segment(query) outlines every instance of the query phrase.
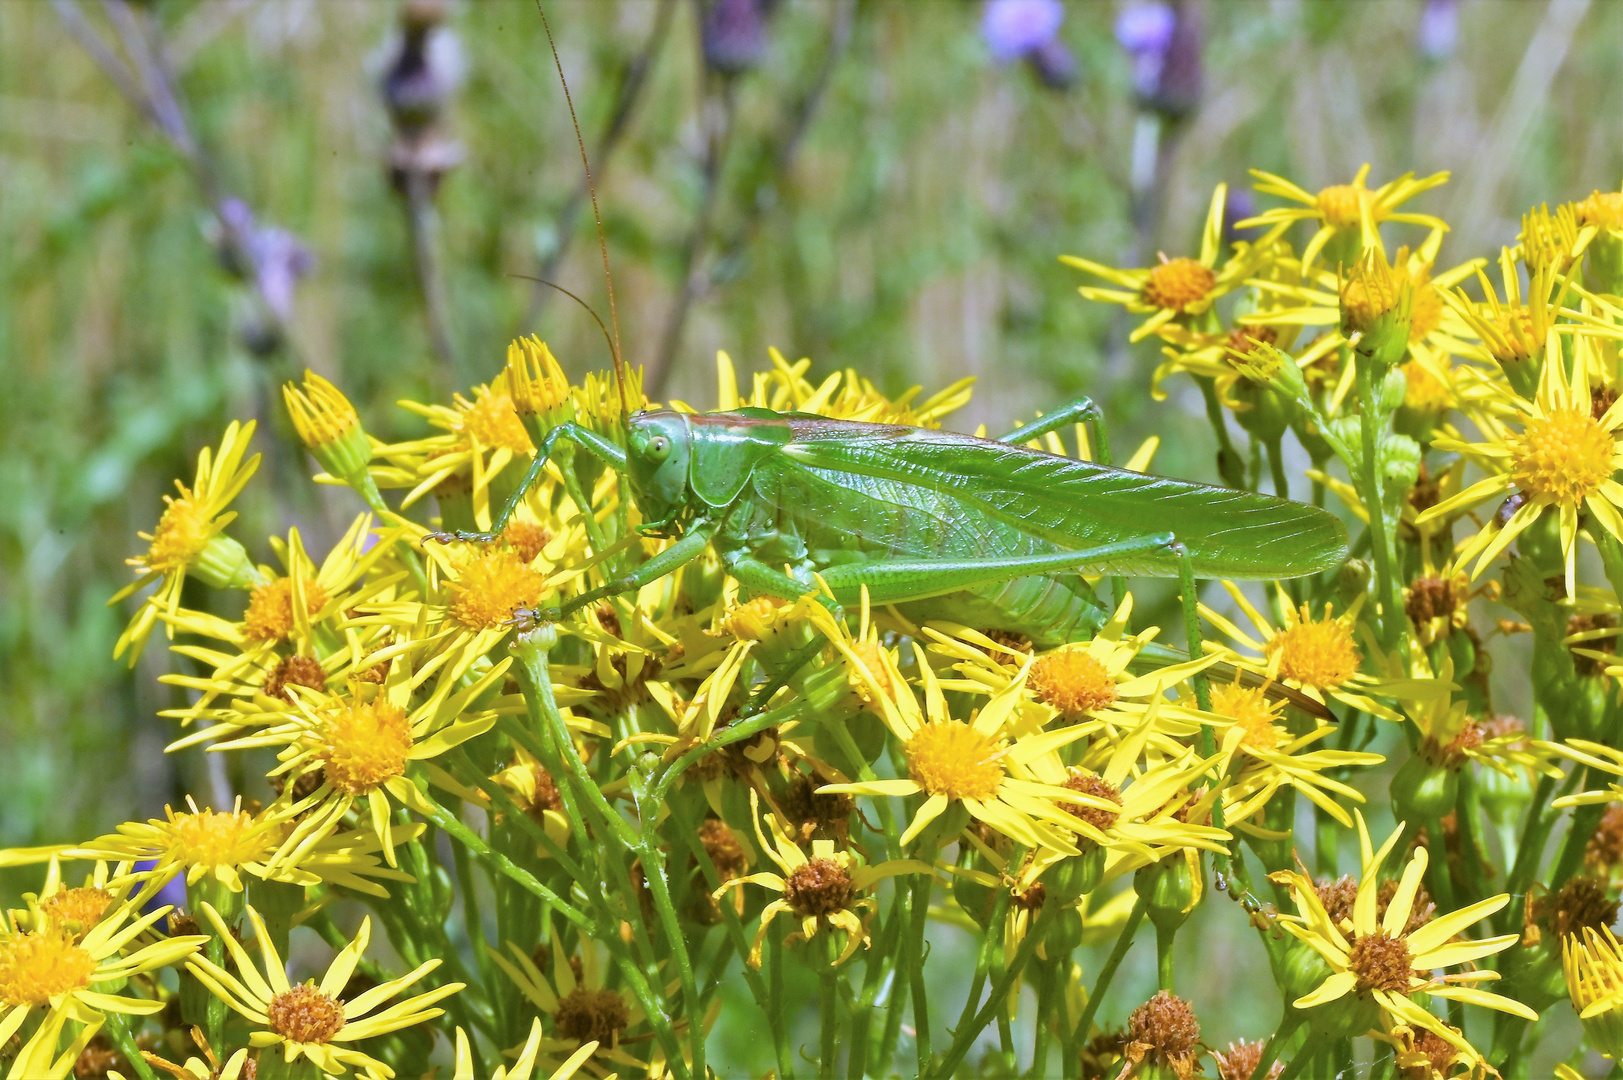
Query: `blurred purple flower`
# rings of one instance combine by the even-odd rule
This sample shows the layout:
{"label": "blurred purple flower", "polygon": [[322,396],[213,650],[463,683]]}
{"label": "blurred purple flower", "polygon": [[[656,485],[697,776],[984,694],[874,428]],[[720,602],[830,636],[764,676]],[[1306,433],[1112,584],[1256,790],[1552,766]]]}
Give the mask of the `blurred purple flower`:
{"label": "blurred purple flower", "polygon": [[1459,33],[1457,0],[1428,0],[1422,11],[1416,34],[1416,43],[1419,51],[1426,60],[1440,61],[1452,56],[1457,46]]}
{"label": "blurred purple flower", "polygon": [[414,134],[437,120],[461,80],[464,67],[460,44],[455,34],[443,25],[449,13],[445,0],[410,0],[401,11],[401,36],[382,80],[383,97],[397,129]]}
{"label": "blurred purple flower", "polygon": [[220,234],[215,239],[227,269],[240,277],[251,280],[267,306],[280,322],[290,321],[297,282],[314,268],[314,254],[294,235],[281,227],[259,225],[248,205],[238,198],[225,198],[219,206]]}
{"label": "blurred purple flower", "polygon": [[1061,0],[989,0],[985,7],[981,24],[981,33],[994,57],[1002,63],[1026,57],[1054,42],[1065,13]]}
{"label": "blurred purple flower", "polygon": [[1157,1],[1132,4],[1122,10],[1115,25],[1115,36],[1132,61],[1134,89],[1142,105],[1174,118],[1186,115],[1198,104],[1203,82],[1201,29],[1199,17],[1193,5],[1182,1],[1172,4]]}
{"label": "blurred purple flower", "polygon": [[1261,230],[1257,228],[1237,229],[1237,223],[1255,215],[1256,211],[1255,201],[1250,190],[1231,184],[1224,206],[1221,244],[1225,250],[1236,241],[1249,239]]}
{"label": "blurred purple flower", "polygon": [[1079,65],[1074,55],[1066,44],[1056,36],[1028,53],[1026,58],[1046,86],[1055,90],[1066,90],[1076,82],[1079,71]]}
{"label": "blurred purple flower", "polygon": [[766,6],[762,0],[716,0],[705,13],[702,31],[703,58],[712,69],[726,75],[737,75],[756,66],[763,59],[767,46],[766,23]]}
{"label": "blurred purple flower", "polygon": [[[166,906],[172,906],[178,909],[183,909],[187,901],[184,875],[177,873],[170,878],[146,904],[143,909],[143,913],[148,913]],[[133,868],[136,872],[149,871],[157,866],[156,860],[142,860],[135,863]]]}
{"label": "blurred purple flower", "polygon": [[1141,97],[1150,97],[1155,91],[1174,36],[1176,17],[1170,4],[1158,2],[1130,4],[1119,13],[1114,30],[1116,39],[1132,60],[1134,88]]}

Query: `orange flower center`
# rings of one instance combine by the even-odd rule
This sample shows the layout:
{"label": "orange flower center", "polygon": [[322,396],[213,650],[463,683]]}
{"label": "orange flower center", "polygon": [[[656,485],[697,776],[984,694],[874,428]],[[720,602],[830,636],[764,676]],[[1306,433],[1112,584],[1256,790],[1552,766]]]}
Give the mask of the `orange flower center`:
{"label": "orange flower center", "polygon": [[324,777],[337,789],[352,795],[368,794],[384,781],[403,774],[412,744],[412,734],[406,714],[387,700],[354,702],[328,714],[323,725],[320,757],[325,766]]}
{"label": "orange flower center", "polygon": [[1361,204],[1365,190],[1353,184],[1327,186],[1319,192],[1315,201],[1319,215],[1325,223],[1337,229],[1348,228],[1359,224]]}
{"label": "orange flower center", "polygon": [[[882,648],[877,641],[860,640],[852,642],[851,651],[860,661],[880,693],[887,696],[893,696],[894,692],[889,666],[885,661]],[[876,700],[867,680],[853,667],[848,676],[848,681],[859,698],[868,704],[874,704]]]}
{"label": "orange flower center", "polygon": [[457,428],[482,446],[492,448],[505,448],[516,454],[530,454],[534,447],[516,411],[512,397],[505,391],[497,391],[481,386],[476,389],[474,402],[458,401],[462,406]]}
{"label": "orange flower center", "polygon": [[1327,613],[1322,620],[1312,620],[1304,604],[1299,621],[1270,639],[1267,652],[1280,654],[1279,674],[1304,686],[1322,690],[1334,689],[1349,681],[1357,672],[1361,658],[1349,628]]}
{"label": "orange flower center", "polygon": [[54,926],[65,929],[77,928],[76,938],[80,938],[100,920],[113,898],[112,893],[104,889],[87,887],[65,889],[43,899],[39,908]]}
{"label": "orange flower center", "polygon": [[1406,992],[1410,986],[1410,978],[1413,973],[1411,952],[1405,938],[1388,936],[1383,930],[1371,934],[1358,936],[1353,943],[1348,960],[1348,968],[1357,977],[1357,991],[1380,990]]}
{"label": "orange flower center", "polygon": [[[292,635],[296,623],[293,606],[293,578],[281,578],[267,584],[254,586],[243,619],[245,637],[252,641],[270,641],[285,640]],[[325,588],[316,580],[301,577],[300,581],[307,617],[313,617],[326,603],[328,598]]]}
{"label": "orange flower center", "polygon": [[47,1004],[52,998],[88,986],[97,969],[97,963],[86,950],[78,946],[66,935],[50,932],[25,932],[0,940],[0,1002],[8,1006],[38,1006]]}
{"label": "orange flower center", "polygon": [[787,876],[783,890],[784,900],[797,917],[829,915],[847,908],[853,896],[853,885],[847,869],[838,861],[830,858],[812,858]]}
{"label": "orange flower center", "polygon": [[1141,293],[1144,302],[1158,308],[1180,311],[1206,298],[1216,284],[1216,275],[1212,270],[1196,260],[1184,257],[1164,261],[1151,269]]}
{"label": "orange flower center", "polygon": [[165,573],[184,568],[204,550],[210,537],[210,520],[205,508],[184,486],[180,486],[181,498],[165,496],[166,507],[152,536],[146,563],[151,570]]}
{"label": "orange flower center", "polygon": [[449,607],[451,617],[465,627],[475,630],[491,629],[505,624],[519,608],[535,606],[545,590],[547,578],[544,572],[525,566],[517,552],[510,549],[497,549],[474,555],[463,565],[457,579],[451,586],[452,597]]}
{"label": "orange flower center", "polygon": [[172,849],[183,864],[210,867],[226,866],[233,867],[259,861],[268,856],[274,847],[273,830],[267,829],[251,815],[241,811],[227,812],[203,811],[172,815],[169,828],[172,838]]}
{"label": "orange flower center", "polygon": [[984,736],[968,724],[957,720],[931,721],[918,729],[907,742],[905,752],[910,776],[930,795],[942,795],[954,799],[988,799],[996,793],[1005,775],[1001,752]]}
{"label": "orange flower center", "polygon": [[503,533],[503,541],[517,553],[521,562],[527,564],[534,560],[552,539],[552,532],[539,523],[523,520],[515,516],[510,520]]}
{"label": "orange flower center", "polygon": [[1264,688],[1243,686],[1237,683],[1214,685],[1211,689],[1212,709],[1214,713],[1231,719],[1247,733],[1242,741],[1244,745],[1265,750],[1273,750],[1289,736],[1275,725],[1284,702],[1269,702]]}
{"label": "orange flower center", "polygon": [[1519,488],[1537,501],[1575,507],[1612,477],[1615,437],[1593,417],[1589,408],[1562,407],[1530,421],[1523,433],[1510,437],[1513,460],[1512,477]]}
{"label": "orange flower center", "polygon": [[1116,683],[1106,667],[1085,649],[1061,649],[1043,656],[1032,665],[1028,683],[1037,699],[1056,708],[1068,719],[1078,719],[1089,712],[1111,706],[1117,699]]}
{"label": "orange flower center", "polygon": [[343,1003],[324,993],[311,983],[304,983],[275,995],[265,1009],[271,1029],[291,1042],[309,1044],[323,1044],[332,1039],[344,1026]]}

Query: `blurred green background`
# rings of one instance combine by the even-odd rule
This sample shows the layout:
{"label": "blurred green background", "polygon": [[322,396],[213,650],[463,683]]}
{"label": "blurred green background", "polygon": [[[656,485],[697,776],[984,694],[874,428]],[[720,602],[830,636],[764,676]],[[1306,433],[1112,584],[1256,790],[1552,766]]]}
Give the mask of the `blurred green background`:
{"label": "blurred green background", "polygon": [[[626,351],[675,397],[710,406],[717,348],[758,367],[770,345],[813,360],[816,374],[852,365],[892,392],[974,375],[983,381],[958,426],[994,425],[1087,392],[1105,404],[1121,447],[1161,432],[1160,472],[1211,479],[1213,444],[1192,385],[1178,383],[1164,406],[1148,400],[1153,347],[1128,348],[1121,314],[1080,300],[1062,252],[1128,265],[1191,250],[1216,181],[1244,188],[1247,166],[1282,172],[1310,189],[1347,180],[1366,161],[1376,185],[1404,171],[1454,170],[1455,181],[1417,204],[1454,222],[1443,265],[1511,243],[1524,208],[1615,187],[1623,173],[1623,4],[1582,0],[1234,0],[1157,5],[1070,1],[1057,35],[1034,50],[984,29],[985,5],[969,0],[545,0],[598,179]],[[259,418],[264,463],[232,532],[267,560],[266,533],[296,524],[320,552],[357,507],[310,484],[275,388],[308,365],[348,391],[373,434],[398,439],[422,430],[394,400],[465,388],[494,376],[512,336],[538,331],[574,376],[607,365],[607,348],[589,316],[527,278],[546,274],[608,313],[574,137],[539,17],[531,0],[402,5],[385,0],[169,0],[100,4],[0,2],[0,845],[85,838],[192,792],[220,792],[199,754],[165,756],[168,655],[157,639],[132,674],[110,652],[129,610],[106,608],[172,483],[232,418]],[[1224,969],[1239,942],[1226,935],[1198,961]]]}

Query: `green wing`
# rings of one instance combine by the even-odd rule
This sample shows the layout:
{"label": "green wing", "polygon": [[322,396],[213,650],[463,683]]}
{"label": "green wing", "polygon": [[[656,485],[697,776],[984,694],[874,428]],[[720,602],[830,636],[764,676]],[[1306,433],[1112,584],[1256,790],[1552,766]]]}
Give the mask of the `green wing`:
{"label": "green wing", "polygon": [[[1347,557],[1346,529],[1334,515],[1315,507],[1260,494],[1122,470],[950,432],[790,416],[794,437],[781,451],[805,468],[878,477],[932,489],[1062,548],[1081,549],[1157,533],[1171,533],[1188,548],[1197,576],[1242,579],[1295,578],[1339,567]],[[1153,554],[1117,560],[1089,572],[1172,577],[1179,571],[1175,558]]]}

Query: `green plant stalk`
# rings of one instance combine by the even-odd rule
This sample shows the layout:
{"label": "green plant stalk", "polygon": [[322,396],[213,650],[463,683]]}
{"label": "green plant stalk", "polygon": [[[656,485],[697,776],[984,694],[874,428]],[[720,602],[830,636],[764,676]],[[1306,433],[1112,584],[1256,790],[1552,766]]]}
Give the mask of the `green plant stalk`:
{"label": "green plant stalk", "polygon": [[1303,1015],[1288,1004],[1280,1025],[1265,1047],[1253,1072],[1253,1076],[1266,1076],[1286,1043],[1303,1021]]}
{"label": "green plant stalk", "polygon": [[[784,989],[783,984],[783,947],[781,931],[775,931],[769,927],[767,941],[767,961],[769,968],[767,991],[767,1011],[775,1029],[783,1028]],[[780,1073],[788,1078],[793,1076],[792,1071],[782,1072],[785,1061],[784,1054],[779,1053]],[[793,1058],[791,1054],[786,1060],[792,1068]]]}
{"label": "green plant stalk", "polygon": [[[1557,860],[1552,870],[1548,886],[1552,893],[1560,889],[1572,875],[1581,868],[1588,841],[1595,831],[1606,808],[1605,803],[1577,807]],[[1601,788],[1605,783],[1605,774],[1586,766],[1582,788],[1587,791]]]}
{"label": "green plant stalk", "polygon": [[1040,1079],[1044,1075],[1052,1034],[1047,1014],[1053,1008],[1054,986],[1056,979],[1056,965],[1039,961],[1035,966],[1033,980],[1036,992],[1037,1004],[1032,1063],[1027,1076]]}
{"label": "green plant stalk", "polygon": [[[1549,805],[1556,782],[1548,776],[1541,776],[1536,786],[1518,847],[1516,861],[1507,879],[1506,890],[1510,897],[1510,903],[1495,918],[1496,931],[1502,934],[1509,932],[1523,915],[1522,901],[1531,882],[1537,871],[1546,839],[1559,814],[1553,813],[1545,814],[1543,808]],[[1570,788],[1576,781],[1580,771],[1575,769],[1563,785],[1564,790]]]}
{"label": "green plant stalk", "polygon": [[[764,1014],[773,1040],[779,1075],[786,1078],[792,1077],[792,1052],[789,1046],[782,1015],[769,988],[748,962],[749,943],[737,912],[728,904],[718,902],[724,925],[735,950],[743,958],[742,973],[748,987]],[[721,886],[721,877],[709,852],[695,838],[696,832],[684,809],[674,802],[668,804],[680,838],[699,868],[711,891]]]}
{"label": "green plant stalk", "polygon": [[983,1030],[996,1014],[1006,1017],[1005,1004],[1010,993],[1052,924],[1058,905],[1048,903],[1043,908],[1036,921],[1028,930],[1015,954],[996,981],[986,1002],[967,1025],[961,1025],[954,1033],[954,1039],[936,1072],[931,1075],[944,1078],[953,1076],[960,1062]]}
{"label": "green plant stalk", "polygon": [[[1303,1045],[1286,1065],[1276,1080],[1292,1080],[1306,1068],[1318,1054],[1325,1039],[1324,1035],[1311,1030]],[[1259,1063],[1259,1069],[1264,1068]]]}
{"label": "green plant stalk", "polygon": [[1141,895],[1136,902],[1091,991],[1083,1012],[1077,1023],[1072,1036],[1072,1045],[1085,1046],[1091,1026],[1103,997],[1131,945],[1135,933],[1147,911],[1148,899]]}
{"label": "green plant stalk", "polygon": [[1439,906],[1439,910],[1450,911],[1455,908],[1452,877],[1448,863],[1448,855],[1440,818],[1434,817],[1427,822],[1424,830],[1428,845],[1428,851],[1431,856],[1429,882],[1433,897]]}
{"label": "green plant stalk", "polygon": [[847,1076],[857,1080],[865,1075],[875,1001],[879,991],[885,982],[886,961],[900,936],[900,928],[906,917],[907,890],[893,887],[890,911],[881,924],[867,958],[862,993],[853,1006],[851,1014],[851,1047],[847,1062]]}
{"label": "green plant stalk", "polygon": [[906,936],[899,924],[897,934],[896,953],[891,963],[892,977],[889,983],[890,997],[887,1002],[885,1025],[881,1034],[880,1050],[876,1064],[881,1068],[888,1068],[894,1061],[900,1037],[902,1015],[908,999],[909,982],[897,974],[902,951],[906,948]]}
{"label": "green plant stalk", "polygon": [[[593,810],[594,814],[625,851],[636,851],[642,859],[646,881],[676,966],[689,1016],[692,1068],[701,1076],[706,1075],[702,1004],[685,939],[664,878],[663,853],[657,842],[652,815],[645,815],[645,827],[639,834],[607,800],[579,756],[552,693],[549,664],[544,647],[556,642],[556,630],[547,627],[519,637],[513,645],[523,691],[532,714],[539,712],[544,731],[550,732],[552,746],[563,759],[561,775]],[[651,977],[657,977],[657,966],[645,924],[633,914],[630,922]],[[625,896],[634,895],[626,869],[619,859],[607,859]],[[678,1059],[671,1062],[683,1074],[688,1065]]]}
{"label": "green plant stalk", "polygon": [[1360,404],[1360,427],[1361,449],[1360,462],[1361,495],[1368,511],[1371,545],[1378,595],[1382,598],[1383,609],[1381,623],[1383,648],[1389,653],[1395,651],[1403,654],[1403,642],[1407,635],[1407,617],[1401,598],[1400,584],[1396,576],[1392,537],[1386,525],[1386,513],[1378,467],[1377,449],[1379,416],[1371,372],[1372,360],[1360,355],[1355,362]]}
{"label": "green plant stalk", "polygon": [[[827,725],[826,730],[831,731],[842,753],[847,757],[849,769],[855,772],[861,781],[870,782],[877,780],[877,776],[866,762],[845,724],[835,723]],[[886,839],[888,860],[901,858],[900,833],[889,798],[878,798],[873,801],[881,820],[881,827]]]}
{"label": "green plant stalk", "polygon": [[455,839],[467,845],[470,851],[498,871],[557,910],[567,919],[584,932],[601,930],[585,914],[505,856],[495,851],[457,818],[427,796],[426,779],[419,778],[418,783],[433,810],[429,819]]}
{"label": "green plant stalk", "polygon": [[979,1005],[997,949],[998,942],[1002,935],[1002,929],[1011,901],[1010,889],[998,888],[977,953],[975,970],[971,988],[958,1022],[959,1028],[971,1022]]}
{"label": "green plant stalk", "polygon": [[928,1073],[932,1055],[931,1039],[927,992],[924,969],[924,940],[928,922],[929,902],[934,883],[932,873],[917,874],[912,884],[910,927],[903,963],[909,972],[919,1074],[921,1078]]}
{"label": "green plant stalk", "polygon": [[1208,376],[1194,376],[1202,392],[1207,418],[1217,440],[1219,449],[1218,458],[1219,473],[1225,485],[1236,489],[1245,489],[1244,477],[1238,471],[1240,459],[1231,441],[1221,405],[1216,394],[1214,380]]}
{"label": "green plant stalk", "polygon": [[729,745],[746,740],[765,730],[802,717],[805,712],[804,704],[797,702],[753,716],[730,725],[704,743],[693,748],[671,763],[661,775],[650,796],[655,802],[666,803],[676,782],[687,769],[701,759]]}
{"label": "green plant stalk", "polygon": [[[132,1069],[141,1080],[157,1080],[156,1076],[148,1062],[144,1058],[123,1014],[107,1010],[104,1014],[104,1026],[121,1052],[128,1061]],[[211,1046],[216,1048],[217,1053],[223,1050],[223,1043],[215,1043],[211,1041]]]}
{"label": "green plant stalk", "polygon": [[500,1028],[500,1015],[493,989],[495,984],[475,881],[467,849],[461,845],[452,843],[453,863],[461,889],[464,908],[464,922],[478,971],[482,990],[496,1015],[496,1023]]}
{"label": "green plant stalk", "polygon": [[478,772],[461,747],[456,747],[443,758],[452,764],[461,781],[477,787],[523,832],[546,852],[571,879],[579,881],[589,880],[586,871],[516,804],[506,790]]}
{"label": "green plant stalk", "polygon": [[1156,933],[1158,989],[1175,992],[1175,982],[1174,945],[1176,930],[1156,926]]}
{"label": "green plant stalk", "polygon": [[685,937],[672,900],[665,874],[664,853],[658,842],[658,836],[652,814],[645,817],[641,855],[647,883],[670,950],[676,963],[685,1006],[689,1019],[689,1040],[693,1057],[692,1071],[701,1078],[707,1076],[705,1045],[704,1005],[698,987]]}
{"label": "green plant stalk", "polygon": [[828,932],[824,949],[823,970],[820,974],[820,990],[819,1001],[820,1025],[819,1077],[833,1077],[835,1073],[839,1011],[839,976],[833,962],[837,959],[833,934]]}

